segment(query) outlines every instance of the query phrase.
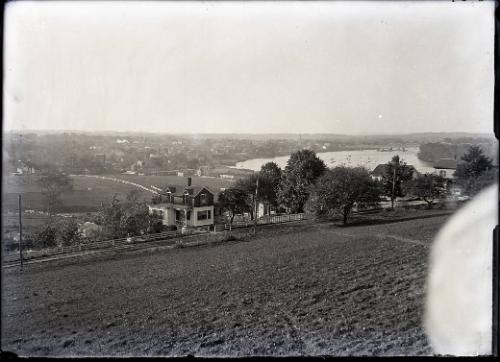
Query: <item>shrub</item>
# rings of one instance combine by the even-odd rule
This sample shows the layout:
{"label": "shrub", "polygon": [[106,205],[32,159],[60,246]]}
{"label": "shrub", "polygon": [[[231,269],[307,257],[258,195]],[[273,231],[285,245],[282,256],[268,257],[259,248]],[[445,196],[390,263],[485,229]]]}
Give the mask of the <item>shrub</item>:
{"label": "shrub", "polygon": [[48,225],[35,235],[35,245],[38,247],[42,248],[53,247],[57,246],[57,241],[56,237],[57,233],[56,227],[52,224],[49,223]]}
{"label": "shrub", "polygon": [[77,244],[81,241],[81,234],[77,223],[75,219],[70,219],[68,220],[61,220],[56,226],[57,240],[64,246],[69,246]]}

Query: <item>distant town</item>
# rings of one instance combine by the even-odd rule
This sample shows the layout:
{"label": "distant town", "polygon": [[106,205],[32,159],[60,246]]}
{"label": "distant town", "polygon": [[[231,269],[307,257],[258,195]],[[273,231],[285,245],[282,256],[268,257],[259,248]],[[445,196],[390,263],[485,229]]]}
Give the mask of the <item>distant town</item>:
{"label": "distant town", "polygon": [[117,135],[69,132],[49,133],[11,132],[5,134],[3,150],[4,160],[4,174],[41,174],[54,170],[70,174],[88,174],[93,175],[116,174],[193,176],[205,176],[232,179],[252,174],[251,170],[233,168],[238,162],[259,158],[270,158],[289,155],[298,149],[308,149],[317,153],[338,151],[371,149],[386,152],[400,151],[408,147],[420,147],[418,158],[435,166],[442,164],[449,165],[458,159],[471,144],[480,144],[486,153],[497,165],[496,141],[493,136],[444,133],[383,136],[302,135],[187,135],[121,134]]}
{"label": "distant town", "polygon": [[[4,142],[3,194],[2,211],[5,222],[3,233],[5,241],[15,249],[19,238],[17,215],[20,209],[25,217],[25,241],[32,237],[34,249],[52,245],[72,244],[170,231],[223,230],[239,223],[246,226],[254,222],[277,222],[322,213],[321,198],[321,179],[329,185],[324,191],[337,198],[343,193],[335,190],[336,184],[343,176],[334,172],[344,172],[360,180],[358,191],[366,187],[357,200],[350,200],[348,209],[330,214],[343,215],[345,224],[352,213],[369,208],[428,205],[453,200],[464,200],[495,179],[494,170],[498,168],[497,145],[495,138],[482,135],[454,134],[422,134],[383,136],[303,135],[195,135],[59,133],[5,133]],[[486,163],[480,165],[481,174],[464,175],[463,164],[472,151],[474,158],[483,157]],[[240,166],[255,160],[251,169]]]}

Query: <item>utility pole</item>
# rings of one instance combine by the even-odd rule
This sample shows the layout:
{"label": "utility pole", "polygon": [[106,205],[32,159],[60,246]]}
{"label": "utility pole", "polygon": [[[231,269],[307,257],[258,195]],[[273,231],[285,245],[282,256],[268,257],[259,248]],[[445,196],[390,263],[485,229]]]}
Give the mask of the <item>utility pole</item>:
{"label": "utility pole", "polygon": [[257,175],[256,186],[256,188],[254,198],[254,220],[253,235],[256,235],[257,217],[258,209],[257,203],[259,179]]}
{"label": "utility pole", "polygon": [[21,269],[23,268],[23,264],[22,245],[22,217],[21,198],[21,194],[19,194],[18,197],[18,201],[19,221],[19,245],[20,263]]}
{"label": "utility pole", "polygon": [[391,202],[391,208],[394,209],[394,197],[395,189],[396,171],[396,167],[394,164],[393,176],[392,185]]}

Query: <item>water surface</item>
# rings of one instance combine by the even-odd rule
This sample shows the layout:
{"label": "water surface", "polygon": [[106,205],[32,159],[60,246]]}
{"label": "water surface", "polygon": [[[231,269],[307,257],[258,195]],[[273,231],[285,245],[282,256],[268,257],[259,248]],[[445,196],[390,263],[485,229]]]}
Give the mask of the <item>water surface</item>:
{"label": "water surface", "polygon": [[[436,171],[431,164],[418,159],[417,154],[420,148],[416,147],[411,147],[401,151],[393,151],[383,152],[375,150],[360,150],[338,151],[320,153],[316,154],[325,162],[328,167],[332,167],[344,165],[353,167],[358,166],[363,166],[372,171],[377,165],[389,162],[394,155],[399,155],[407,164],[412,165],[421,173]],[[236,163],[235,168],[241,168],[250,169],[256,171],[260,170],[261,166],[266,163],[272,161],[278,164],[283,170],[290,156],[280,156],[282,157],[252,159]]]}

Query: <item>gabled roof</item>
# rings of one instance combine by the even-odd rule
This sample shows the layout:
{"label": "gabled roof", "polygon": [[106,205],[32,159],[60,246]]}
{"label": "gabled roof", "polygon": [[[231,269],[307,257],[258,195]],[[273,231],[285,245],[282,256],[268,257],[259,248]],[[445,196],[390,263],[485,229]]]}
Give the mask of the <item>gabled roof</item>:
{"label": "gabled roof", "polygon": [[384,176],[386,173],[387,169],[387,165],[385,164],[380,164],[375,167],[375,169],[370,173],[374,176]]}
{"label": "gabled roof", "polygon": [[197,195],[204,189],[209,193],[212,193],[206,187],[200,186],[192,186],[184,188],[184,192],[188,191],[189,195],[193,196],[193,197]]}
{"label": "gabled roof", "polygon": [[457,161],[455,159],[443,158],[437,161],[435,166],[433,167],[436,169],[456,169],[457,165]]}
{"label": "gabled roof", "polygon": [[[387,164],[380,164],[375,167],[375,169],[370,173],[374,176],[385,176],[387,173]],[[408,168],[413,172],[418,174],[418,172],[413,165],[407,165]]]}
{"label": "gabled roof", "polygon": [[171,192],[169,193],[175,194],[176,191],[178,187],[174,186],[167,186],[162,189],[161,194],[165,194]]}
{"label": "gabled roof", "polygon": [[210,191],[207,187],[201,186],[180,186],[177,185],[173,186],[167,186],[162,189],[161,194],[165,195],[169,192],[175,196],[176,196],[180,197],[184,195],[186,191],[190,196],[194,197],[198,195],[202,190],[206,190],[210,194],[214,195],[214,193]]}

